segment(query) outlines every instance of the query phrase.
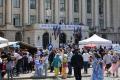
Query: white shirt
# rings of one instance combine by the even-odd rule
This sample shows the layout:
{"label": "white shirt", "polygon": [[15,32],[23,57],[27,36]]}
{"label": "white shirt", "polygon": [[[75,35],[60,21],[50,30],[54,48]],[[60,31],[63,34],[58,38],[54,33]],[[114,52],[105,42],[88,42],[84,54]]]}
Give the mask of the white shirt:
{"label": "white shirt", "polygon": [[2,59],[0,57],[0,63],[2,63]]}
{"label": "white shirt", "polygon": [[107,64],[111,64],[112,62],[112,55],[108,54],[106,54],[103,58],[104,63]]}
{"label": "white shirt", "polygon": [[89,61],[89,57],[90,57],[89,53],[83,53],[82,58],[83,56],[83,61]]}
{"label": "white shirt", "polygon": [[71,52],[67,54],[68,63],[69,62],[71,62],[71,59],[73,55],[72,50]]}
{"label": "white shirt", "polygon": [[33,60],[32,56],[29,56],[28,58],[28,62],[29,64],[32,60],[33,62]]}
{"label": "white shirt", "polygon": [[18,60],[22,58],[23,57],[19,55],[21,54],[15,53],[14,52],[14,57]]}

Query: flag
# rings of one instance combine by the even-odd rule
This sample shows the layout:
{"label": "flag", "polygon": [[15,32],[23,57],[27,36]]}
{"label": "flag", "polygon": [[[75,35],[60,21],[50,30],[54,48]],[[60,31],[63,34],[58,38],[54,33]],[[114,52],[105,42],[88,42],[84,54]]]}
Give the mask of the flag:
{"label": "flag", "polygon": [[78,34],[81,41],[82,38],[82,34],[81,27],[79,27],[78,32]]}
{"label": "flag", "polygon": [[57,36],[57,26],[54,26],[53,28],[55,40],[56,40]]}
{"label": "flag", "polygon": [[75,36],[75,26],[74,29],[73,36]]}
{"label": "flag", "polygon": [[61,27],[58,27],[57,30],[57,37],[61,32]]}

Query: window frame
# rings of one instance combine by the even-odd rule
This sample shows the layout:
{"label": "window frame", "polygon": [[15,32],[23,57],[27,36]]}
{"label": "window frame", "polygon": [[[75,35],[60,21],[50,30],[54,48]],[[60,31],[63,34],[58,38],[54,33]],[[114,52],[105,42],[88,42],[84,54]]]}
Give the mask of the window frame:
{"label": "window frame", "polygon": [[20,20],[20,14],[13,14],[13,25],[18,26],[20,26],[21,25]]}
{"label": "window frame", "polygon": [[0,7],[3,7],[3,0],[0,0]]}
{"label": "window frame", "polygon": [[36,22],[36,15],[30,15],[30,24],[35,24]]}
{"label": "window frame", "polygon": [[87,24],[90,28],[92,25],[92,19],[87,19]]}
{"label": "window frame", "polygon": [[79,12],[79,0],[74,0],[74,12]]}
{"label": "window frame", "polygon": [[36,9],[36,0],[30,0],[30,9]]}
{"label": "window frame", "polygon": [[15,8],[20,8],[20,0],[12,0],[13,6]]}
{"label": "window frame", "polygon": [[89,13],[89,15],[92,11],[92,1],[91,0],[87,0],[87,13]]}
{"label": "window frame", "polygon": [[60,10],[61,12],[65,11],[65,0],[60,0]]}

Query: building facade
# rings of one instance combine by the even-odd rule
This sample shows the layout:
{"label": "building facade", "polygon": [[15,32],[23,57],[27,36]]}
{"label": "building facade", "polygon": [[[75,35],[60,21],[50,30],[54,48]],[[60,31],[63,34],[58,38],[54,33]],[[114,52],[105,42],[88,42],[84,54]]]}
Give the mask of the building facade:
{"label": "building facade", "polygon": [[[120,43],[120,37],[119,39],[120,33],[120,0],[76,0],[0,0],[0,36],[7,38],[10,41],[24,41],[31,44],[36,46],[36,40],[32,40],[32,38],[36,38],[36,34],[35,33],[39,27],[38,25],[36,29],[36,25],[45,24],[53,24],[76,25],[80,24],[85,26],[89,26],[85,29],[88,29],[89,27],[89,31],[90,35],[94,33],[95,33],[105,38],[112,40],[113,42],[117,42]],[[88,37],[88,35],[84,35],[82,39],[83,39],[86,37]],[[44,31],[43,29],[39,29],[40,32]],[[51,31],[47,30],[45,30],[45,31],[49,33]],[[72,33],[74,31],[74,27],[72,31],[71,29]],[[35,32],[31,32],[34,31],[35,31]],[[42,37],[41,35],[40,38]]]}

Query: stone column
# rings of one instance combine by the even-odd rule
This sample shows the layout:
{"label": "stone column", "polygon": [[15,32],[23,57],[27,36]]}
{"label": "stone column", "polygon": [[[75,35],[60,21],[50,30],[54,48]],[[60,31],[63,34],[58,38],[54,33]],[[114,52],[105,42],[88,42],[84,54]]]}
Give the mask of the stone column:
{"label": "stone column", "polygon": [[12,5],[11,7],[12,1],[10,0],[6,0],[6,24],[11,24],[12,22]]}
{"label": "stone column", "polygon": [[79,22],[82,22],[82,2],[81,4],[82,0],[79,0]]}
{"label": "stone column", "polygon": [[44,6],[45,8],[44,4],[45,5],[44,1],[46,0],[40,0],[40,22],[44,23],[45,19],[45,9]]}
{"label": "stone column", "polygon": [[82,17],[81,15],[82,19],[82,22],[85,26],[86,24],[86,15],[87,17],[86,12],[86,0],[82,0],[82,9],[81,7],[82,11],[81,9],[82,13]]}
{"label": "stone column", "polygon": [[99,1],[97,0],[95,0],[95,4],[92,5],[95,5],[95,9],[94,7],[95,11],[95,17],[94,15],[95,19],[94,17],[95,21],[95,25],[93,26],[98,26],[99,24]]}
{"label": "stone column", "polygon": [[55,4],[55,14],[53,14],[55,17],[55,23],[59,23],[59,9],[60,11],[59,6],[59,0],[54,0],[55,2],[54,6]]}
{"label": "stone column", "polygon": [[51,11],[52,19],[52,23],[56,22],[54,20],[54,14],[53,16],[54,12],[54,0],[52,0],[51,5]]}
{"label": "stone column", "polygon": [[107,18],[107,27],[111,27],[110,23],[111,17],[110,19],[111,14],[110,16],[111,13],[110,8],[110,0],[105,1],[107,2],[107,16],[106,14]]}
{"label": "stone column", "polygon": [[104,0],[104,29],[107,25],[107,5],[106,0]]}
{"label": "stone column", "polygon": [[69,17],[68,12],[69,14],[68,10],[69,12],[68,7],[68,1],[70,0],[65,0],[65,10],[66,22],[68,25],[69,21]]}
{"label": "stone column", "polygon": [[73,23],[73,0],[69,0],[69,24]]}
{"label": "stone column", "polygon": [[29,17],[28,19],[29,15],[29,4],[28,0],[23,0],[24,2],[24,25],[30,24],[29,23]]}

